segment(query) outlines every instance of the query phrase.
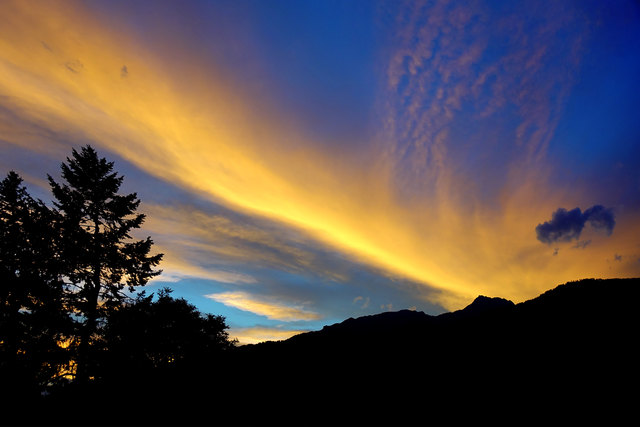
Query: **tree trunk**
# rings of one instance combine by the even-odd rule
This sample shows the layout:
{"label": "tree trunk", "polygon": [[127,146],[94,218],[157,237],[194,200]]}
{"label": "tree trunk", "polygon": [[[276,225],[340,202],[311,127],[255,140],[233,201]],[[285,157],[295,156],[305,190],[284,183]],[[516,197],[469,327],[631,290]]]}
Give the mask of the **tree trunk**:
{"label": "tree trunk", "polygon": [[101,286],[101,267],[98,237],[99,239],[99,220],[94,218],[93,267],[93,274],[92,283],[86,283],[85,286],[89,287],[89,292],[87,292],[87,304],[85,312],[86,320],[81,333],[81,338],[77,363],[76,380],[79,384],[85,385],[89,382],[90,348],[90,344],[91,338],[96,330],[97,324],[99,298]]}
{"label": "tree trunk", "polygon": [[15,388],[18,384],[16,379],[20,378],[18,358],[18,347],[19,323],[19,315],[20,305],[10,292],[8,299],[8,316],[6,342],[4,343],[7,359],[6,374],[10,375],[6,380],[8,384],[8,387]]}
{"label": "tree trunk", "polygon": [[89,380],[90,348],[90,344],[91,338],[96,329],[97,321],[97,308],[99,291],[99,287],[95,287],[95,285],[91,283],[91,288],[87,296],[87,307],[85,313],[86,319],[81,331],[78,358],[77,362],[76,381],[81,384],[87,384]]}

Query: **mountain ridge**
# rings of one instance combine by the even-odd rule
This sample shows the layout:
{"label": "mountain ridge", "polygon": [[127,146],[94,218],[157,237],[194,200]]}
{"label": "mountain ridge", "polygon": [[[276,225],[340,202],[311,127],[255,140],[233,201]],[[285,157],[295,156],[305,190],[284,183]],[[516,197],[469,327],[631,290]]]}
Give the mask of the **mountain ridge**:
{"label": "mountain ridge", "polygon": [[[639,330],[637,312],[640,299],[640,279],[588,279],[557,286],[533,299],[515,304],[503,298],[480,296],[463,309],[434,316],[409,310],[404,310],[354,318],[281,341],[239,347],[245,377],[263,384],[277,384],[282,395],[287,395],[298,412],[319,410],[311,402],[322,402],[329,390],[332,397],[332,413],[351,414],[353,404],[365,404],[377,410],[366,419],[372,423],[394,424],[434,422],[443,424],[477,422],[480,413],[484,422],[509,423],[525,420],[571,422],[597,419],[610,421],[625,413],[623,409],[633,407],[633,395],[630,386],[637,377],[637,361],[640,357],[635,341]],[[358,419],[346,417],[343,421],[348,424],[359,424]],[[334,423],[319,413],[319,421]]]}
{"label": "mountain ridge", "polygon": [[[497,311],[518,310],[526,310],[544,304],[546,309],[553,307],[557,309],[567,308],[560,306],[560,299],[565,305],[568,301],[568,297],[577,297],[580,304],[593,303],[580,293],[587,293],[591,297],[601,301],[600,296],[594,293],[604,290],[598,288],[616,283],[622,283],[640,281],[640,279],[629,278],[615,279],[584,279],[565,283],[548,290],[531,299],[517,303],[501,297],[491,297],[483,295],[479,295],[468,305],[460,309],[435,315],[431,315],[418,310],[403,309],[395,311],[389,311],[356,317],[351,317],[339,322],[324,326],[318,330],[304,332],[293,336],[285,340],[273,341],[267,341],[267,343],[276,343],[301,340],[301,336],[312,336],[328,332],[343,331],[351,329],[355,332],[374,326],[396,327],[406,325],[411,321],[426,323],[453,319],[468,318]],[[250,344],[244,347],[259,346],[264,343]]]}

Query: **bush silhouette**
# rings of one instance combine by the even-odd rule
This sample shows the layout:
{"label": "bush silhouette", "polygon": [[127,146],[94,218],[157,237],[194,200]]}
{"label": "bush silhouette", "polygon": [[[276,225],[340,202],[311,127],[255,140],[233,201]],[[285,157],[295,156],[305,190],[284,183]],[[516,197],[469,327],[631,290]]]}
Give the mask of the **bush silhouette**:
{"label": "bush silhouette", "polygon": [[158,293],[157,299],[153,301],[154,295],[147,296],[141,295],[134,302],[123,305],[109,314],[103,331],[104,359],[104,369],[103,376],[114,378],[120,377],[131,378],[155,375],[170,375],[172,371],[185,371],[204,362],[213,363],[222,351],[229,349],[234,343],[228,339],[226,320],[221,316],[203,315],[191,304],[184,299],[175,299],[171,297],[169,289],[165,288]]}

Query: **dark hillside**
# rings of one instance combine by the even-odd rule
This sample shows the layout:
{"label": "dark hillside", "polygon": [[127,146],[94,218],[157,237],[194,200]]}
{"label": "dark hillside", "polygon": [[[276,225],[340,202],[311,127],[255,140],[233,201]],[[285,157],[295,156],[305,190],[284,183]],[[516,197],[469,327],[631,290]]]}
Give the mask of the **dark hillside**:
{"label": "dark hillside", "polygon": [[282,396],[301,412],[321,409],[316,416],[319,422],[356,422],[361,415],[369,422],[393,423],[491,421],[563,419],[568,422],[576,418],[610,420],[630,413],[632,382],[637,376],[638,299],[640,291],[640,279],[616,279],[612,280],[585,280],[562,285],[529,301],[518,304],[499,298],[478,297],[472,304],[461,310],[436,316],[406,310],[352,319],[276,343],[268,343],[237,349],[241,359],[257,363],[245,373],[276,389],[275,395]]}

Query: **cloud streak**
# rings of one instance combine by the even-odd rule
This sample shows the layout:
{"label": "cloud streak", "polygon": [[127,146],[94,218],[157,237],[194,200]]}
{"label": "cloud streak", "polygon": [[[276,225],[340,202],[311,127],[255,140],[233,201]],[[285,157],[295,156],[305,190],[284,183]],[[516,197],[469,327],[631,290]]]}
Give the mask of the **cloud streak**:
{"label": "cloud streak", "polygon": [[270,269],[320,278],[330,281],[346,283],[349,279],[349,271],[357,268],[349,261],[323,247],[303,233],[264,218],[257,218],[233,212],[216,205],[201,209],[192,205],[164,206],[153,204],[145,204],[144,208],[148,215],[144,231],[154,235],[168,253],[167,260],[172,259],[174,254],[182,259],[189,259],[192,264],[202,267],[209,262],[209,268],[216,263],[231,269]]}
{"label": "cloud streak", "polygon": [[213,293],[204,296],[231,307],[257,314],[272,319],[285,321],[289,322],[294,321],[304,321],[317,320],[321,318],[319,314],[309,310],[299,304],[294,306],[278,301],[274,301],[269,298],[261,297],[257,297],[248,293],[239,291],[235,292]]}

